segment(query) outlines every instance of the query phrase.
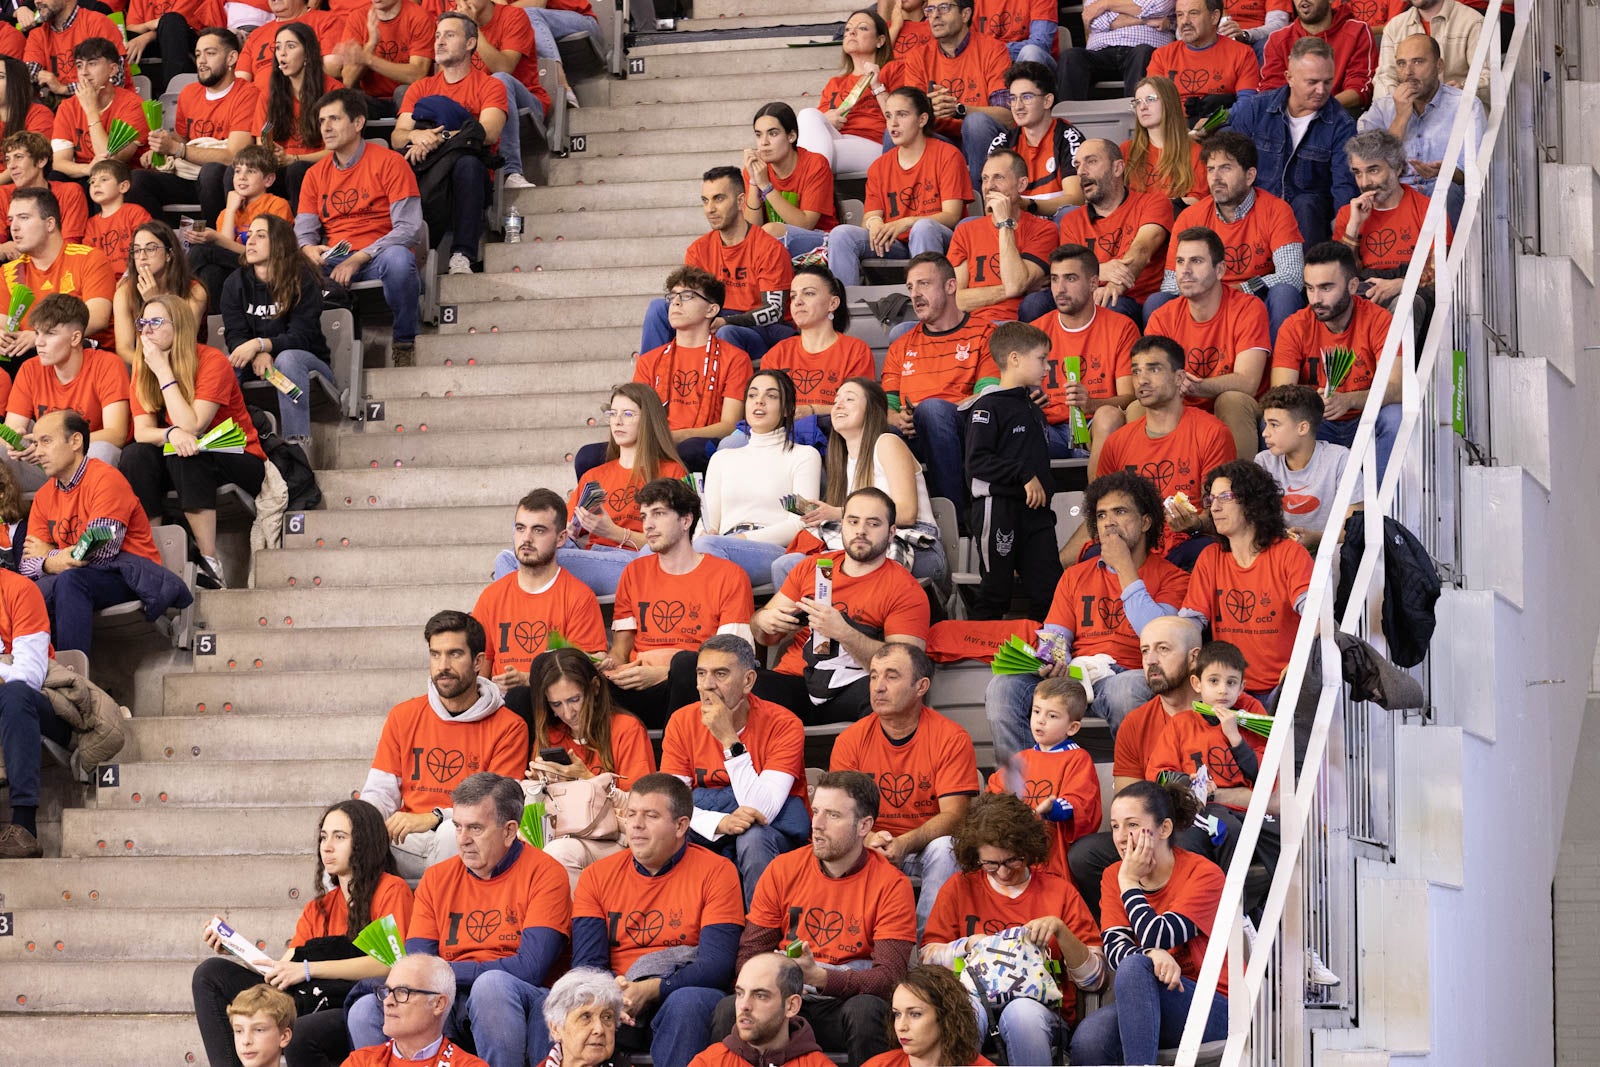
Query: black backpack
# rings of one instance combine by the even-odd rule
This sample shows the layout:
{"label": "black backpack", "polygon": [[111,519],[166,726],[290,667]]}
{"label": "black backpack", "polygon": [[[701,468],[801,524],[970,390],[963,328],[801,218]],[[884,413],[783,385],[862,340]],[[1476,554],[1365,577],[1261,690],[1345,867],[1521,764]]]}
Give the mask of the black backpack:
{"label": "black backpack", "polygon": [[[1418,539],[1407,528],[1386,515],[1383,520],[1384,540],[1383,560],[1385,588],[1382,610],[1382,625],[1391,661],[1402,668],[1419,664],[1427,653],[1436,622],[1434,609],[1441,592],[1441,581],[1433,561]],[[1340,555],[1340,579],[1336,590],[1335,615],[1342,618],[1364,548],[1364,520],[1361,511],[1347,519]]]}
{"label": "black backpack", "polygon": [[287,511],[315,510],[321,506],[322,495],[312,466],[302,447],[286,440],[272,430],[265,428],[274,424],[263,419],[252,416],[258,428],[259,441],[269,460],[277,469],[286,483],[288,494]]}

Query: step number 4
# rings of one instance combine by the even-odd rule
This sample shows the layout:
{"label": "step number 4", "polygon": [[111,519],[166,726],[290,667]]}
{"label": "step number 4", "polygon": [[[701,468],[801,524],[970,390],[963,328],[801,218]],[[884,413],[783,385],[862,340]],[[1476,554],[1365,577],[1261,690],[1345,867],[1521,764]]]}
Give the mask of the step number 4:
{"label": "step number 4", "polygon": [[116,764],[101,765],[95,772],[97,786],[108,788],[120,788],[120,765]]}
{"label": "step number 4", "polygon": [[628,73],[631,74],[641,75],[645,73],[645,59],[642,57],[630,57],[628,61]]}

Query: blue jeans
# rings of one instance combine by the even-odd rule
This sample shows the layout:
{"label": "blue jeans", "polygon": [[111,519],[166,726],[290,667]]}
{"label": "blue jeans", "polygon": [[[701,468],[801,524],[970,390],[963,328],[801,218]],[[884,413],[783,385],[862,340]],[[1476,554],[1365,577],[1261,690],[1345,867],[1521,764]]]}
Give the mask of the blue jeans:
{"label": "blue jeans", "polygon": [[[1056,67],[1056,61],[1049,50],[1024,41],[1016,41],[1007,45],[1014,63],[1027,62],[1037,62],[1043,64],[1054,74]],[[1032,1062],[1030,1061],[1015,1061],[1019,1062]]]}
{"label": "blue jeans", "polygon": [[11,806],[36,808],[39,803],[39,777],[41,757],[41,737],[48,737],[64,746],[70,743],[71,732],[67,724],[56,717],[47,698],[24,681],[9,681],[0,686],[0,748],[9,782],[9,802]]}
{"label": "blue jeans", "polygon": [[[614,595],[623,569],[645,550],[632,550],[616,546],[595,546],[589,549],[570,547],[558,548],[556,558],[557,564],[585,585],[599,597]],[[516,569],[514,556],[506,550],[500,557],[512,556],[512,566],[506,573]],[[497,557],[496,578],[503,576],[499,573],[500,561]]]}
{"label": "blue jeans", "polygon": [[[746,352],[753,362],[758,362],[768,349],[779,341],[794,335],[794,328],[785,323],[780,322],[767,326],[726,325],[717,331],[717,337],[724,342],[738,347]],[[642,328],[640,354],[648,352],[674,339],[674,331],[670,324],[665,298],[653,298],[648,306]],[[732,315],[738,311],[729,309],[724,312]]]}
{"label": "blue jeans", "polygon": [[94,613],[101,608],[140,599],[117,571],[91,565],[66,570],[54,576],[42,576],[37,583],[44,597],[52,625],[54,647],[62,649],[74,649],[89,653],[92,643]]}
{"label": "blue jeans", "polygon": [[[479,975],[468,990],[459,989],[444,1029],[447,1037],[460,1042],[469,1032],[478,1056],[492,1067],[524,1067],[525,1062],[542,1062],[552,1043],[541,1010],[549,989],[529,984],[504,971],[489,971]],[[354,1049],[384,1043],[382,1008],[374,995],[360,997],[347,1012],[347,1026]]]}
{"label": "blue jeans", "polygon": [[[871,254],[867,231],[863,226],[839,225],[829,232],[826,243],[829,268],[845,286],[861,285],[860,261]],[[929,218],[922,218],[912,226],[905,242],[895,241],[881,258],[894,259],[907,259],[926,252],[946,253],[954,231]]]}
{"label": "blue jeans", "polygon": [[[1374,429],[1374,442],[1378,466],[1378,479],[1382,480],[1390,458],[1403,414],[1401,404],[1396,403],[1382,405],[1379,410]],[[1338,444],[1348,448],[1353,442],[1360,422],[1359,417],[1342,421],[1325,420],[1321,423],[1316,434],[1318,440]]]}
{"label": "blue jeans", "polygon": [[772,565],[784,552],[785,546],[728,535],[703,535],[694,540],[693,546],[696,551],[734,562],[749,576],[753,588],[761,586],[772,580]]}
{"label": "blue jeans", "polygon": [[[505,160],[504,170],[508,174],[523,174],[524,168],[520,139],[520,108],[528,108],[542,123],[545,114],[543,105],[530,89],[508,73],[495,73],[494,77],[506,88],[511,106],[511,111],[502,130],[498,149]],[[530,15],[538,9],[527,8]]]}
{"label": "blue jeans", "polygon": [[1045,436],[1051,459],[1086,458],[1089,454],[1089,449],[1085,446],[1073,442],[1071,420],[1060,423],[1045,425]]}
{"label": "blue jeans", "polygon": [[[1034,746],[1030,725],[1032,699],[1041,677],[1033,674],[994,675],[987,684],[985,700],[997,761],[1002,763],[1012,755]],[[1129,713],[1153,697],[1142,670],[1126,669],[1093,685],[1095,696],[1089,707],[1090,714],[1107,720],[1114,735]]]}
{"label": "blue jeans", "polygon": [[577,12],[557,9],[528,7],[524,8],[534,32],[537,57],[560,60],[557,38],[585,32],[598,32],[597,20]]}
{"label": "blue jeans", "polygon": [[901,869],[908,877],[920,875],[916,907],[918,936],[919,940],[941,888],[959,869],[955,854],[953,836],[945,835],[930,841],[920,852],[906,855],[902,860]]}
{"label": "blue jeans", "polygon": [[955,503],[959,514],[966,498],[966,482],[964,474],[964,454],[960,429],[960,414],[954,404],[944,400],[928,399],[915,404],[913,411],[914,435],[907,442],[917,459],[926,465],[928,487],[931,495],[945,497]]}
{"label": "blue jeans", "polygon": [[[1194,981],[1183,977],[1180,990],[1174,992],[1156,980],[1152,962],[1147,956],[1136,954],[1123,959],[1114,976],[1115,1001],[1089,1015],[1079,1025],[1071,1039],[1070,1062],[1088,1064],[1155,1064],[1160,1047],[1176,1047],[1180,1042],[1195,987]],[[1218,995],[1212,1001],[1203,1041],[1221,1040],[1227,1033],[1227,998]]]}
{"label": "blue jeans", "polygon": [[[997,1026],[1006,1051],[1006,1062],[1017,1064],[1053,1064],[1057,1062],[1057,1050],[1065,1045],[1067,1029],[1065,1021],[1059,1013],[1036,1000],[1019,998],[1008,1003],[1000,1012],[997,1021],[993,1019],[989,1009],[976,993],[969,996],[978,1020],[980,1035],[987,1034],[992,1024]],[[1073,989],[1069,986],[1064,990],[1070,997]]]}
{"label": "blue jeans", "polygon": [[[418,330],[420,310],[420,286],[415,255],[410,249],[396,245],[391,245],[384,248],[353,277],[354,282],[380,280],[385,301],[394,317],[393,339],[396,344],[413,344]],[[330,271],[337,263],[324,265],[324,271]]]}
{"label": "blue jeans", "polygon": [[801,228],[801,227],[785,224],[785,232],[782,242],[791,257],[799,257],[822,247],[827,237],[827,231]]}
{"label": "blue jeans", "polygon": [[[1261,298],[1267,307],[1269,318],[1269,331],[1271,339],[1275,342],[1280,327],[1289,316],[1307,306],[1302,288],[1285,285],[1277,285],[1269,287]],[[1179,295],[1158,290],[1145,300],[1142,311],[1146,322],[1158,308],[1171,301],[1177,299]]]}
{"label": "blue jeans", "polygon": [[273,353],[273,365],[301,389],[302,395],[296,400],[279,393],[280,429],[284,438],[309,438],[311,431],[310,393],[313,373],[321,373],[331,381],[336,381],[335,373],[325,360],[306,350],[291,349]]}
{"label": "blue jeans", "polygon": [[[761,875],[773,859],[806,843],[811,833],[811,823],[804,803],[799,797],[789,796],[776,816],[769,825],[753,825],[742,834],[725,836],[712,841],[691,833],[695,843],[733,859],[739,871],[745,906],[748,911],[755,887]],[[693,789],[694,806],[698,809],[731,813],[740,806],[731,787],[714,788],[702,787]]]}
{"label": "blue jeans", "polygon": [[719,990],[702,987],[680,987],[656,1004],[646,1027],[635,1027],[620,1023],[617,1028],[617,1043],[620,1048],[642,1051],[647,1042],[652,1061],[659,1067],[684,1067],[709,1044],[712,1013],[725,994]]}

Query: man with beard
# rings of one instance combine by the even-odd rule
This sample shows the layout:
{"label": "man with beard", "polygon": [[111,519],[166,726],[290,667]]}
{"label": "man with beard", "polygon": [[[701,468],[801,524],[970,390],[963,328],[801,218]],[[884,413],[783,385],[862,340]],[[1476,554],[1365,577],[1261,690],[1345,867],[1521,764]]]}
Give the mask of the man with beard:
{"label": "man with beard", "polygon": [[832,1061],[821,1050],[806,1019],[799,1017],[803,1004],[804,981],[800,965],[780,952],[769,952],[751,957],[739,972],[733,991],[734,1030],[691,1060],[690,1067],[764,1067],[769,1064],[780,1064],[784,1067],[831,1067]]}
{"label": "man with beard", "polygon": [[1334,100],[1352,113],[1371,101],[1373,93],[1373,76],[1377,61],[1377,47],[1370,27],[1354,16],[1347,4],[1334,5],[1332,0],[1295,0],[1296,18],[1285,29],[1274,34],[1267,40],[1261,71],[1261,86],[1265,91],[1286,85],[1287,67],[1295,46],[1305,39],[1321,39],[1332,51],[1335,75],[1331,91]]}
{"label": "man with beard", "polygon": [[[399,875],[414,881],[430,866],[457,855],[457,831],[451,822],[450,793],[476,771],[488,771],[520,780],[529,756],[527,724],[503,705],[499,688],[484,674],[488,668],[485,630],[476,618],[458,611],[447,610],[436,613],[423,628],[429,651],[430,682],[427,694],[396,704],[386,718],[372,766],[359,795],[384,815]],[[565,870],[558,867],[563,887],[567,886]]]}
{"label": "man with beard", "polygon": [[1118,469],[1091,481],[1083,499],[1089,537],[1099,544],[1099,555],[1070,566],[1061,577],[1039,635],[1040,650],[1064,637],[1066,654],[1042,666],[1036,675],[995,675],[988,685],[985,701],[999,764],[1030,745],[1029,719],[1035,690],[1042,678],[1066,676],[1071,657],[1110,655],[1115,673],[1094,683],[1090,712],[1107,720],[1115,735],[1127,715],[1152,697],[1142,671],[1137,635],[1153,618],[1175,614],[1187,591],[1188,574],[1158,553],[1165,530],[1161,501],[1152,484],[1138,475]]}
{"label": "man with beard", "polygon": [[[1388,97],[1409,75],[1408,68],[1397,62],[1400,46],[1413,37],[1426,37],[1433,41],[1432,56],[1440,65],[1434,76],[1457,90],[1464,90],[1471,62],[1478,48],[1484,20],[1483,13],[1455,0],[1407,0],[1384,26],[1377,69],[1374,80],[1374,101]],[[1487,99],[1489,87],[1489,64],[1485,65],[1473,90],[1481,101]]]}
{"label": "man with beard", "polygon": [[[1100,264],[1095,304],[1118,311],[1137,323],[1143,320],[1142,302],[1160,287],[1164,251],[1174,219],[1170,200],[1161,192],[1131,192],[1126,183],[1126,164],[1119,147],[1108,140],[1096,138],[1085,142],[1078,152],[1078,175],[1086,207],[1065,215],[1059,227],[1062,244],[1081,244],[1095,251]],[[1031,298],[1023,303],[1021,318],[1026,321],[1046,310]]]}
{"label": "man with beard", "polygon": [[[1354,253],[1344,245],[1327,241],[1307,251],[1304,283],[1310,306],[1290,317],[1275,346],[1271,379],[1272,386],[1305,384],[1317,389],[1323,398],[1323,417],[1316,434],[1318,440],[1349,447],[1354,438],[1375,377],[1378,359],[1391,324],[1391,314],[1359,294],[1361,285]],[[1383,477],[1401,420],[1402,362],[1398,357],[1393,364],[1375,427],[1379,479]],[[1333,347],[1353,350],[1356,360],[1345,379],[1331,391],[1322,369],[1321,353]]]}
{"label": "man with beard", "polygon": [[897,641],[924,650],[929,629],[929,599],[907,569],[887,558],[897,519],[893,499],[876,487],[863,487],[848,495],[843,506],[842,531],[845,550],[806,557],[790,572],[779,592],[749,620],[757,642],[768,645],[793,635],[775,673],[763,676],[757,694],[786,706],[810,724],[858,720],[871,707],[866,665],[884,644]]}
{"label": "man with beard", "polygon": [[[1417,250],[1429,199],[1400,180],[1407,166],[1405,149],[1400,140],[1387,130],[1375,129],[1357,135],[1346,143],[1345,154],[1360,193],[1339,211],[1334,223],[1334,238],[1354,251],[1362,280],[1361,295],[1391,312],[1404,287],[1404,277]],[[1434,266],[1430,255],[1417,290],[1416,324],[1419,336],[1432,314]],[[1452,237],[1447,226],[1446,241]]]}
{"label": "man with beard", "polygon": [[[796,952],[803,982],[817,993],[804,999],[799,1015],[811,1025],[823,1050],[846,1053],[850,1067],[857,1067],[890,1048],[886,1023],[892,991],[905,974],[916,939],[913,893],[909,880],[880,853],[868,847],[879,807],[879,791],[870,776],[845,770],[821,775],[812,798],[811,845],[776,858],[759,881],[740,943],[739,964],[786,948]],[[714,1013],[710,1036],[717,1041],[734,1028],[735,997],[726,997]]]}
{"label": "man with beard", "polygon": [[[1191,678],[1200,646],[1200,630],[1193,623],[1174,615],[1163,615],[1148,622],[1140,633],[1139,646],[1145,681],[1153,697],[1125,717],[1116,738],[1113,774],[1113,793],[1144,778],[1146,767],[1172,716],[1191,710],[1198,695]],[[1068,852],[1068,865],[1073,881],[1098,920],[1100,911],[1100,883],[1104,870],[1120,859],[1111,832],[1099,832],[1077,839]],[[1176,845],[1210,858],[1213,854],[1210,839],[1203,830],[1190,826],[1174,829],[1173,840]]]}
{"label": "man with beard", "polygon": [[[34,4],[35,20],[27,36],[22,59],[27,65],[42,98],[71,96],[74,92],[79,76],[73,54],[77,45],[87,40],[101,38],[111,41],[120,56],[125,55],[124,35],[121,29],[100,11],[84,9],[74,0],[39,0]],[[120,86],[128,84],[125,64],[119,61],[111,83]]]}
{"label": "man with beard", "polygon": [[1165,76],[1173,81],[1183,102],[1188,122],[1191,126],[1204,120],[1219,108],[1230,107],[1242,95],[1254,93],[1259,87],[1260,66],[1250,46],[1230,37],[1218,36],[1224,10],[1223,0],[1177,0],[1174,12],[1177,40],[1156,50],[1151,59],[1146,76]]}
{"label": "man with beard", "polygon": [[947,256],[957,274],[957,307],[970,312],[978,319],[996,324],[1017,320],[1023,295],[1044,288],[1046,259],[1058,242],[1058,229],[1050,220],[1023,210],[1023,193],[1028,177],[1027,164],[1018,153],[1001,147],[982,163],[980,184],[984,199],[984,214],[963,220],[956,228]]}

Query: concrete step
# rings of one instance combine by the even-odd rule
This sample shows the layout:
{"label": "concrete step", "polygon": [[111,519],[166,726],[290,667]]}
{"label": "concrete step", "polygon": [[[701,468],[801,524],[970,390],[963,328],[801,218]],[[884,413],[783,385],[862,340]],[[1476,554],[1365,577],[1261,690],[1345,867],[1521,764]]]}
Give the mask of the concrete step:
{"label": "concrete step", "polygon": [[[417,673],[353,669],[322,672],[297,672],[287,677],[271,672],[245,674],[169,673],[164,678],[164,713],[179,716],[203,714],[209,711],[235,715],[302,714],[341,710],[386,711],[396,703],[420,694],[426,686],[422,668]],[[417,599],[416,591],[402,586],[399,591]],[[326,594],[316,592],[298,595],[312,600]],[[349,591],[355,593],[390,591],[381,588]],[[280,596],[284,594],[260,593],[261,598]],[[461,610],[469,609],[472,601],[466,601]],[[429,608],[429,616],[439,608]],[[440,605],[452,602],[443,598]]]}
{"label": "concrete step", "polygon": [[[320,799],[332,803],[358,793],[372,761],[368,758],[345,760],[279,760],[177,765],[167,762],[120,763],[120,785],[116,788],[101,786],[95,792],[95,806],[102,810],[156,810],[200,806],[272,806]],[[314,848],[315,832],[307,837],[308,854]],[[413,660],[419,659],[413,644]]]}
{"label": "concrete step", "polygon": [[458,544],[502,541],[509,546],[513,516],[513,502],[488,506],[449,508],[424,507],[362,511],[344,510],[335,511],[321,510],[304,513],[305,527],[303,534],[286,533],[284,543],[287,548],[311,548],[414,544],[448,531],[451,540]]}
{"label": "concrete step", "polygon": [[542,366],[557,360],[575,360],[587,367],[597,362],[635,356],[640,339],[640,325],[637,320],[616,326],[528,331],[482,330],[473,335],[473,355],[463,360],[459,334],[419,334],[417,341],[417,364],[414,368],[374,370],[366,372],[373,394],[383,396],[491,396],[523,391],[518,387],[526,375],[542,373]]}
{"label": "concrete step", "polygon": [[[620,296],[605,297],[587,296],[535,300],[521,293],[501,291],[499,299],[478,303],[463,303],[455,306],[455,322],[441,323],[437,334],[442,337],[481,334],[492,335],[497,332],[560,331],[598,329],[619,330],[621,337],[631,330],[633,349],[637,348],[640,326],[651,296],[660,295],[668,272],[661,272],[649,290]],[[419,354],[423,341],[431,335],[419,334]],[[524,337],[518,344],[528,344]]]}
{"label": "concrete step", "polygon": [[[551,182],[562,184],[603,181],[643,182],[658,174],[664,179],[699,179],[707,171],[714,167],[739,165],[741,159],[738,148],[716,151],[701,151],[699,143],[686,139],[679,147],[692,147],[695,151],[664,154],[591,157],[588,152],[550,161]],[[677,85],[675,81],[663,81],[650,84],[663,85]]]}
{"label": "concrete step", "polygon": [[[783,71],[798,72],[827,72],[817,81],[819,85],[838,68],[841,54],[838,45],[823,35],[814,35],[806,39],[826,42],[827,47],[772,47],[769,39],[718,42],[716,68],[718,74],[739,74]],[[672,51],[671,43],[663,45],[636,46],[629,51],[630,58],[641,58],[645,61],[643,74],[629,73],[628,81],[703,77],[708,69],[704,43],[678,44],[684,51]],[[753,47],[735,48],[734,44],[747,44]]]}
{"label": "concrete step", "polygon": [[[511,192],[518,209],[527,217],[561,213],[576,214],[625,210],[650,210],[689,207],[697,209],[701,184],[697,177],[691,181],[624,183],[607,182],[581,186],[545,186]],[[618,116],[617,124],[603,128],[610,131],[637,132],[663,128],[640,125],[647,120],[640,118],[631,123],[625,121],[627,113],[638,109],[612,109]],[[575,114],[584,115],[592,110],[585,108]],[[727,125],[740,125],[737,119]],[[761,106],[758,102],[749,114]]]}
{"label": "concrete step", "polygon": [[678,28],[684,32],[701,32],[735,28],[761,28],[791,26],[814,26],[845,22],[853,10],[832,10],[830,5],[815,11],[796,11],[793,0],[776,0],[772,4],[759,0],[729,0],[715,6],[728,14],[713,15],[697,12],[697,18],[678,21]]}
{"label": "concrete step", "polygon": [[[667,103],[697,105],[687,110],[698,112],[702,106],[718,118],[701,121],[698,125],[733,125],[723,117],[728,112],[707,103],[761,97],[764,101],[785,100],[796,108],[815,105],[823,85],[823,80],[807,83],[810,79],[796,78],[791,71],[776,71],[763,73],[709,75],[693,78],[619,81],[611,86],[611,104],[613,108]],[[748,126],[758,108],[749,110],[743,117],[743,124]]]}
{"label": "concrete step", "polygon": [[[571,270],[587,268],[603,261],[614,268],[651,267],[663,277],[684,262],[684,254],[689,244],[705,230],[703,217],[700,232],[688,235],[657,235],[589,240],[526,242],[515,244],[489,244],[486,248],[485,269],[490,272]],[[668,157],[651,157],[658,160]]]}
{"label": "concrete step", "polygon": [[440,300],[444,306],[521,299],[568,298],[591,297],[600,292],[613,297],[635,295],[656,295],[660,293],[671,266],[658,266],[611,269],[603,267],[551,271],[535,270],[497,274],[478,274],[467,276],[445,276],[441,279]]}
{"label": "concrete step", "polygon": [[[489,578],[487,566],[482,579],[475,582],[418,586],[415,580],[403,585],[377,586],[361,589],[230,590],[200,592],[195,619],[205,628],[220,630],[315,630],[326,628],[414,625],[419,628],[436,612],[447,607],[469,610]],[[421,692],[421,678],[412,680],[416,691]],[[187,676],[168,675],[168,683]]]}
{"label": "concrete step", "polygon": [[[745,90],[742,85],[725,85],[718,88],[737,93],[730,98],[694,94],[677,85],[677,79],[640,83],[644,86],[669,86],[673,95],[650,99],[655,90],[637,88],[629,98],[633,103],[622,104],[614,99],[612,107],[586,108],[571,114],[572,133],[588,133],[693,128],[713,126],[737,127],[748,130],[757,110],[773,99],[786,99],[796,107],[813,106],[824,83],[804,87],[791,86],[775,95],[756,89]],[[809,99],[796,95],[803,89],[809,89]]]}
{"label": "concrete step", "polygon": [[[27,1050],[30,1061],[55,1067],[103,1067],[108,1062],[106,1049],[138,1049],[138,1062],[146,1067],[177,1067],[204,1062],[204,1052],[192,1014],[129,1014],[111,1015],[93,1014],[66,1016],[52,1013],[13,1014],[9,1012],[30,1012],[32,1003],[20,1008],[15,1005],[15,995],[7,995],[0,1004],[0,1047]],[[83,1009],[89,1011],[117,1002],[114,995],[107,995]]]}
{"label": "concrete step", "polygon": [[[146,761],[166,759],[178,764],[196,761],[230,764],[243,760],[274,760],[363,759],[371,761],[388,708],[305,715],[248,718],[224,715],[135,717],[125,728]],[[422,670],[418,671],[415,689],[420,693],[424,685]],[[288,676],[278,675],[282,683]]]}
{"label": "concrete step", "polygon": [[191,808],[162,811],[103,811],[70,809],[63,812],[62,849],[64,856],[172,856],[297,855],[310,862],[309,850],[324,804],[295,807],[252,808]]}
{"label": "concrete step", "polygon": [[[554,395],[524,392],[531,387],[545,388],[539,364],[495,368],[506,389],[500,392],[474,396],[386,396],[374,393],[372,398],[384,400],[384,417],[361,424],[343,424],[338,439],[342,444],[359,441],[381,442],[404,439],[424,440],[461,431],[516,430],[521,432],[534,422],[548,432],[576,434],[587,440],[587,430],[599,425],[600,413],[610,394],[596,384],[612,379],[627,380],[633,372],[633,359],[626,358],[600,362],[559,364],[566,370],[560,377],[573,378],[580,367],[587,375]],[[457,458],[486,462],[491,458],[466,451]],[[357,465],[341,461],[340,466]]]}
{"label": "concrete step", "polygon": [[[8,971],[17,964],[61,966],[72,962],[162,960],[181,961],[190,969],[207,955],[201,932],[212,914],[219,914],[243,935],[266,943],[268,955],[279,956],[291,939],[300,908],[283,907],[267,909],[229,907],[223,902],[202,911],[187,909],[33,909],[16,914],[17,935],[0,939],[0,967]],[[176,1010],[175,1006],[116,1003],[137,1010]],[[178,991],[187,995],[187,983],[179,982]]]}
{"label": "concrete step", "polygon": [[[341,629],[325,628],[301,631],[230,630],[213,633],[216,653],[194,656],[196,673],[246,673],[254,671],[289,672],[343,670],[359,666],[366,669],[425,670],[428,657],[421,629],[415,626],[384,626]],[[369,552],[408,552],[412,549],[365,549]],[[500,545],[485,545],[485,552],[498,552]],[[313,551],[288,553],[297,556],[309,554]],[[324,550],[316,555],[334,554]]]}
{"label": "concrete step", "polygon": [[[192,1013],[191,976],[202,957],[194,951],[207,952],[197,935],[187,953],[175,959],[69,961],[51,950],[50,955],[57,958],[7,962],[0,988],[5,1007],[0,1007],[0,1046],[29,1050],[28,1062],[56,1064],[92,1062],[43,1054],[32,1040],[25,1045],[11,1043],[7,1037],[21,1025],[50,1022],[59,1030],[78,1032],[79,1024],[89,1018],[104,1019],[99,1014],[108,1004],[124,1012],[171,1013],[146,1017],[181,1020],[184,1026],[172,1026],[173,1049],[154,1048],[142,1040],[135,1046],[132,1032],[107,1035],[108,1044],[98,1052],[98,1063],[180,1064],[206,1062]],[[134,1059],[120,1059],[106,1049],[139,1050]],[[197,932],[210,916],[197,920],[190,914],[191,925]],[[59,1014],[68,1012],[88,1015],[69,1017]],[[27,999],[25,1006],[17,1003],[18,997]]]}
{"label": "concrete step", "polygon": [[[318,593],[328,590],[415,585],[415,576],[425,573],[431,583],[489,583],[496,554],[507,545],[501,542],[473,545],[458,545],[453,542],[446,547],[432,546],[287,550],[261,554],[256,563],[257,589],[312,588]],[[425,662],[419,628],[410,628],[407,646],[411,651],[411,662],[420,668]],[[364,636],[348,656],[353,662],[345,666],[368,666],[362,657],[367,647]]]}
{"label": "concrete step", "polygon": [[[672,206],[641,211],[635,208],[588,211],[562,211],[524,217],[524,242],[538,245],[540,241],[630,239],[644,233],[655,236],[682,235],[686,241],[706,231],[707,227],[703,212],[696,206]],[[630,134],[594,135],[625,139]],[[691,198],[674,202],[687,205],[694,203]]]}
{"label": "concrete step", "polygon": [[[385,433],[377,435],[355,435],[339,438],[338,463],[343,467],[369,467],[373,469],[423,468],[448,471],[465,458],[482,463],[542,462],[569,465],[577,449],[588,440],[605,438],[604,431],[574,428],[515,430],[519,420],[514,412],[508,415],[505,408],[516,408],[514,403],[500,405],[496,422],[508,424],[478,432]],[[443,400],[409,402],[415,404],[459,404]],[[584,405],[591,411],[598,407],[597,402]],[[538,410],[533,404],[525,407],[527,413]],[[531,414],[524,414],[520,421],[525,425]]]}
{"label": "concrete step", "polygon": [[232,907],[302,907],[311,898],[314,857],[310,848],[316,833],[308,834],[308,848],[304,857],[238,857],[224,865],[203,857],[176,857],[163,859],[108,857],[29,860],[27,877],[7,880],[5,902],[8,909],[71,908],[89,911],[147,906],[158,900],[163,907],[214,911],[220,904]]}
{"label": "concrete step", "polygon": [[747,124],[676,130],[652,130],[625,132],[597,133],[586,135],[585,151],[572,154],[569,159],[592,159],[598,157],[647,156],[681,152],[688,146],[699,152],[716,152],[738,156],[743,148],[753,146],[752,131]]}
{"label": "concrete step", "polygon": [[510,506],[532,488],[544,486],[565,494],[575,485],[575,477],[569,464],[480,467],[464,466],[449,470],[319,470],[318,479],[327,509],[422,508],[492,505]]}
{"label": "concrete step", "polygon": [[[530,398],[556,399],[593,385],[593,357],[577,357],[557,349],[548,338],[541,336],[523,337],[522,347],[528,350],[522,362],[540,364],[536,369],[524,369],[514,388],[503,391]],[[419,371],[413,368],[388,368],[365,375],[364,382],[366,396],[376,399],[431,396],[442,397],[452,386],[436,389],[405,389],[404,382]],[[458,340],[443,347],[448,353],[439,355],[461,365],[472,366],[479,362],[493,362],[483,358],[482,349],[496,348],[490,337],[474,338],[469,341]],[[489,249],[519,246],[489,245]],[[438,352],[441,346],[435,344],[434,351]]]}

